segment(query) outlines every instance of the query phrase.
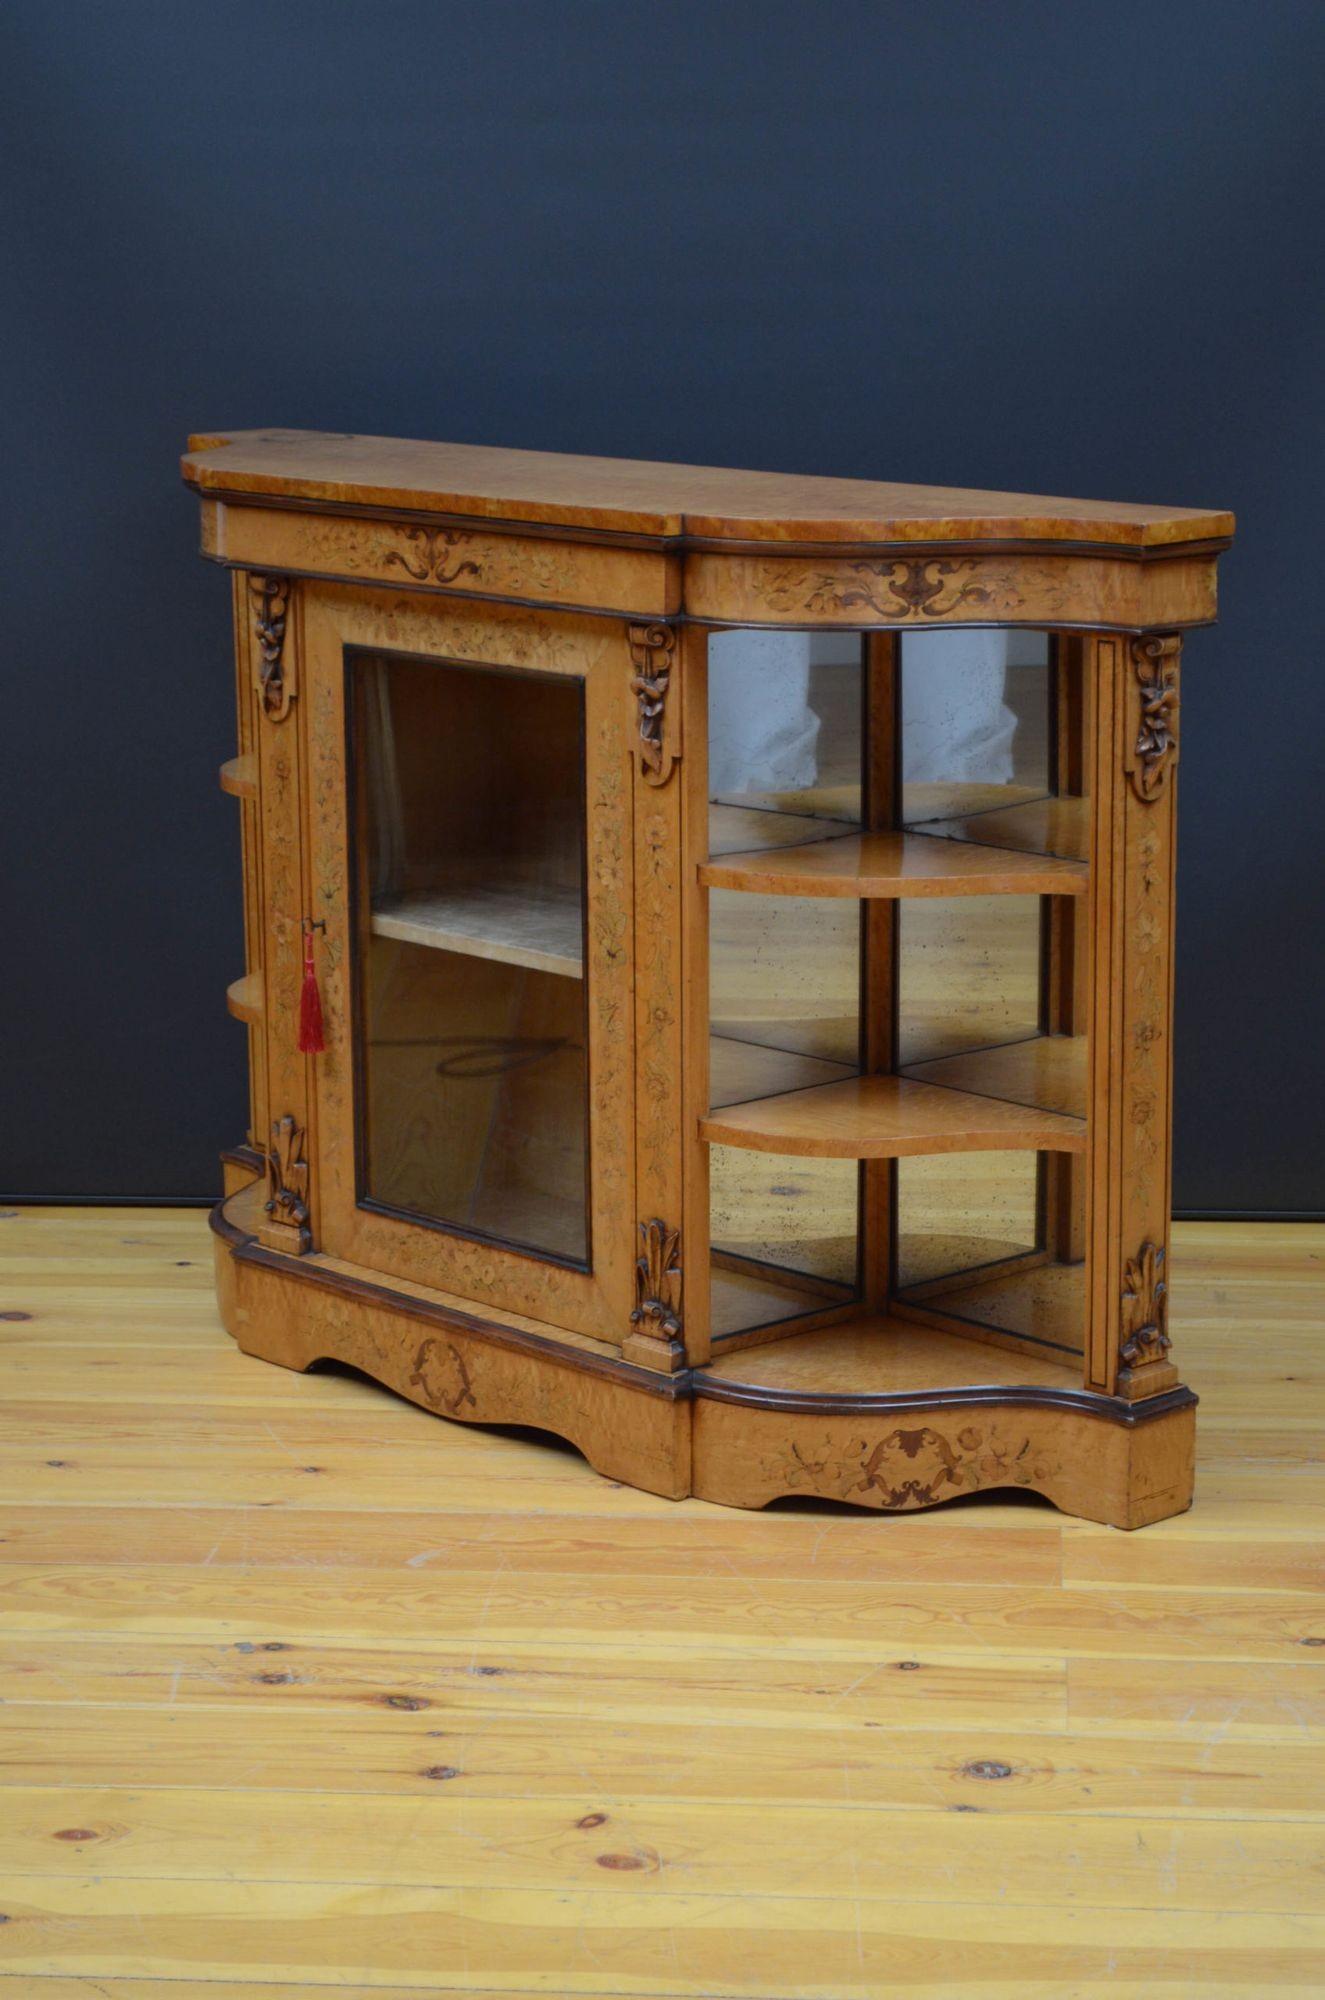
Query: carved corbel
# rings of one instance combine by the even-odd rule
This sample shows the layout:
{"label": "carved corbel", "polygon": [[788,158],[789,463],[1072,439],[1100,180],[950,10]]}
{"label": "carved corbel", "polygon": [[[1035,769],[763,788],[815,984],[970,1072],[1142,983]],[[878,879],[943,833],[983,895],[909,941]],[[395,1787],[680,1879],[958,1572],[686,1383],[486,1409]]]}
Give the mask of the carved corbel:
{"label": "carved corbel", "polygon": [[270,575],[249,575],[249,588],[255,603],[256,636],[259,650],[258,694],[264,713],[274,723],[287,717],[295,693],[293,667],[285,658],[285,639],[290,586],[287,578]]}
{"label": "carved corbel", "polygon": [[309,1217],[309,1169],[305,1155],[305,1135],[293,1116],[287,1114],[274,1121],[271,1130],[271,1144],[266,1156],[266,1199],[262,1208],[266,1219],[259,1227],[259,1238],[267,1247],[302,1256],[313,1246]]}
{"label": "carved corbel", "polygon": [[640,1251],[635,1270],[636,1304],[629,1318],[633,1331],[622,1345],[626,1357],[669,1372],[684,1365],[681,1304],[682,1271],[679,1256],[680,1232],[657,1218],[639,1224]]}
{"label": "carved corbel", "polygon": [[1132,641],[1130,652],[1140,701],[1135,734],[1129,748],[1126,767],[1136,797],[1147,804],[1163,796],[1178,755],[1178,672],[1182,641],[1179,635],[1145,635]]}
{"label": "carved corbel", "polygon": [[641,774],[646,782],[657,787],[666,783],[679,754],[676,748],[667,705],[675,645],[675,629],[667,623],[631,624],[627,631],[634,674],[630,683],[638,704],[637,752]]}
{"label": "carved corbel", "polygon": [[1127,1260],[1124,1271],[1118,1393],[1134,1401],[1164,1389],[1177,1379],[1175,1367],[1167,1360],[1171,1344],[1167,1329],[1168,1301],[1166,1275],[1166,1254],[1163,1247],[1146,1239],[1135,1256]]}

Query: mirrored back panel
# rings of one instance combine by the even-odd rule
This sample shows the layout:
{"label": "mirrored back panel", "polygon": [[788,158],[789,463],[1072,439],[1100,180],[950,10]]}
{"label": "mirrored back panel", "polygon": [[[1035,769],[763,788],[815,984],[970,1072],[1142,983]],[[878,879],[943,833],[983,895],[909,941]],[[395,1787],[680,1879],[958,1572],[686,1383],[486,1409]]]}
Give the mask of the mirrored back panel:
{"label": "mirrored back panel", "polygon": [[1081,860],[1088,859],[1088,815],[1084,793],[1088,765],[1080,642],[1071,636],[1029,631],[945,630],[904,634],[900,642],[899,705],[901,823],[914,831]]}
{"label": "mirrored back panel", "polygon": [[1039,896],[916,897],[899,903],[897,911],[897,1058],[902,1070],[943,1058],[1039,1036],[1043,1026],[1042,900]]}
{"label": "mirrored back panel", "polygon": [[895,1277],[898,1289],[905,1290],[1029,1256],[1038,1249],[1041,1233],[1038,1156],[1033,1153],[991,1152],[908,1158],[896,1163]]}
{"label": "mirrored back panel", "polygon": [[[856,634],[734,630],[714,632],[709,636],[709,793],[716,807],[819,818],[857,827],[862,810],[862,639]],[[748,822],[758,835],[747,844],[766,847],[775,839]],[[718,812],[714,832],[721,832],[724,816]]]}

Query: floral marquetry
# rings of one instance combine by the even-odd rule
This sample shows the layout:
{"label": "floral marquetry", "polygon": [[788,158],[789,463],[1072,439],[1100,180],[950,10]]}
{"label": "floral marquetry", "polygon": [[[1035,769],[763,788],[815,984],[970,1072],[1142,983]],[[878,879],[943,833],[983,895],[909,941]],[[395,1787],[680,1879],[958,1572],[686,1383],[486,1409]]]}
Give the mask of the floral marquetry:
{"label": "floral marquetry", "polygon": [[921,1423],[913,1427],[898,1426],[877,1439],[851,1439],[844,1450],[835,1450],[832,1438],[824,1438],[821,1449],[792,1440],[785,1458],[773,1470],[791,1491],[802,1489],[820,1495],[896,1510],[929,1506],[954,1496],[992,1486],[1039,1486],[1051,1477],[1054,1467],[1028,1435],[1000,1435],[996,1429],[970,1424],[951,1436]]}

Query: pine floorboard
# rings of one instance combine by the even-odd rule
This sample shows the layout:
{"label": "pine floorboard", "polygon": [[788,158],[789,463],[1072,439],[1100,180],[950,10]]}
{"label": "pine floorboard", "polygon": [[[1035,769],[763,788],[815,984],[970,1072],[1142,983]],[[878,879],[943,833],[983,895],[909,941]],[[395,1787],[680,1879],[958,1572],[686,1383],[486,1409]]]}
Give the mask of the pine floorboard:
{"label": "pine floorboard", "polygon": [[31,1209],[0,1213],[0,2000],[310,2000],[332,1991],[392,2000],[549,1994],[608,2000],[840,2000],[1173,1995],[1318,1997],[1325,1983],[1325,1226],[1190,1223],[1175,1230],[1174,1352],[1200,1397],[1197,1502],[1189,1515],[1130,1535],[1062,1517],[1032,1496],[981,1496],[891,1520],[809,1507],[750,1515],[614,1487],[553,1440],[447,1425],[349,1375],[295,1376],[238,1354],[214,1314],[206,1220],[195,1211]]}

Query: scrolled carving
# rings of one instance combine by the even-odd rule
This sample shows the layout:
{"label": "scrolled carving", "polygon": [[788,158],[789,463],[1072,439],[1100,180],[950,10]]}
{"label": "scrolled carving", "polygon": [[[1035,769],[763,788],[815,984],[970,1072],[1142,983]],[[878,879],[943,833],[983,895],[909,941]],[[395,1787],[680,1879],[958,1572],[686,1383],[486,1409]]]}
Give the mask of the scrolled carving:
{"label": "scrolled carving", "polygon": [[1164,1248],[1147,1239],[1125,1266],[1122,1299],[1122,1343],[1119,1357],[1123,1366],[1129,1370],[1164,1361],[1171,1345],[1167,1330],[1167,1290]]}
{"label": "scrolled carving", "polygon": [[309,1170],[305,1155],[305,1135],[292,1115],[287,1114],[274,1121],[271,1130],[271,1144],[266,1157],[266,1196],[264,1211],[274,1225],[294,1232],[304,1247],[309,1234]]}
{"label": "scrolled carving", "polygon": [[675,641],[675,629],[662,621],[649,624],[630,624],[628,638],[634,673],[630,686],[637,699],[639,715],[637,749],[641,773],[647,783],[658,786],[667,782],[677,758],[667,725],[667,703]]}
{"label": "scrolled carving", "polygon": [[294,693],[292,677],[287,674],[284,650],[290,585],[288,578],[271,575],[250,575],[249,588],[255,601],[256,633],[259,649],[258,693],[264,713],[274,722],[282,721],[289,712]]}
{"label": "scrolled carving", "polygon": [[678,1338],[681,1331],[680,1291],[682,1272],[679,1260],[680,1232],[656,1218],[639,1226],[641,1251],[636,1264],[636,1305],[630,1316],[631,1324],[656,1337],[669,1340]]}
{"label": "scrolled carving", "polygon": [[1136,737],[1128,755],[1127,768],[1136,797],[1147,804],[1163,796],[1178,755],[1178,669],[1182,639],[1177,635],[1145,635],[1131,643],[1131,656],[1139,692],[1139,714]]}

